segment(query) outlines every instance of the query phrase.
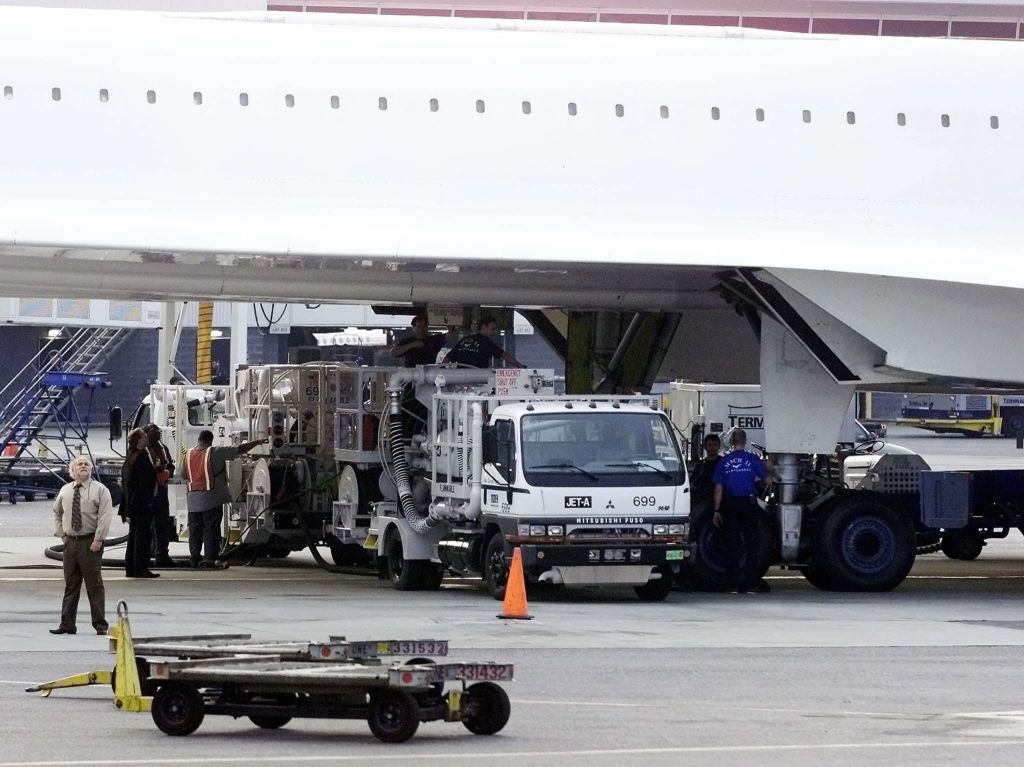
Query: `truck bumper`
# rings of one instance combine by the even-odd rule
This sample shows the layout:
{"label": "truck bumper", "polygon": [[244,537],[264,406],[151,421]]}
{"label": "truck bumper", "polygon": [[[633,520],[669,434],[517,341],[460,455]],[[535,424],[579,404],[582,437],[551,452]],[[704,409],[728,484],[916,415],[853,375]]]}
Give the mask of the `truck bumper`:
{"label": "truck bumper", "polygon": [[633,545],[627,544],[582,544],[568,545],[546,544],[520,544],[524,572],[537,576],[548,570],[558,567],[583,567],[622,568],[642,565],[650,568],[668,565],[677,565],[690,560],[692,556],[692,544]]}

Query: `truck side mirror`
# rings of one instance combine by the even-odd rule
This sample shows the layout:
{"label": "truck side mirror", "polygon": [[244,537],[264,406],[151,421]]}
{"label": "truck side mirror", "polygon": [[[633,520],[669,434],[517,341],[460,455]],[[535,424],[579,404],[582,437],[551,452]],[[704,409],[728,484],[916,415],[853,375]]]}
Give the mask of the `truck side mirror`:
{"label": "truck side mirror", "polygon": [[113,443],[121,440],[123,435],[123,420],[122,411],[119,406],[114,406],[109,409],[109,441]]}

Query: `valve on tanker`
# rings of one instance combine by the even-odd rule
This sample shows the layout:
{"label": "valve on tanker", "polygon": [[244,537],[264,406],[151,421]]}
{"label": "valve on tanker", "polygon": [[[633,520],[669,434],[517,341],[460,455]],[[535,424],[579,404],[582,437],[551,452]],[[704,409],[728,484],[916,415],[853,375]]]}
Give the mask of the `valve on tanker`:
{"label": "valve on tanker", "polygon": [[282,448],[287,442],[286,416],[285,412],[278,410],[271,411],[271,424],[270,429],[271,443],[274,448]]}

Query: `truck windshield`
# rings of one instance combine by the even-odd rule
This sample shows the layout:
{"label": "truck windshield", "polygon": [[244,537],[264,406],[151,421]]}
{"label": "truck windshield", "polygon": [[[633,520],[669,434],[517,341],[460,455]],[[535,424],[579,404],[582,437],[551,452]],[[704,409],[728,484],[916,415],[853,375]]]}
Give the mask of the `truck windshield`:
{"label": "truck windshield", "polygon": [[522,453],[525,476],[528,483],[535,486],[603,485],[608,486],[652,486],[681,485],[685,479],[685,469],[678,446],[666,417],[660,413],[643,413],[578,411],[564,413],[527,415],[522,418]]}

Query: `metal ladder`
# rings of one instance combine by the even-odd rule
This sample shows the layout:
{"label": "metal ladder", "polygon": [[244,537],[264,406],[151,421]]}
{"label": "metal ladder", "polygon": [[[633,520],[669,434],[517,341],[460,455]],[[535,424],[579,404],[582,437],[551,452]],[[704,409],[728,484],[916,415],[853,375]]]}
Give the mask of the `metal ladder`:
{"label": "metal ladder", "polygon": [[[82,387],[94,388],[106,385],[106,374],[96,372],[130,336],[133,329],[114,327],[61,328],[57,337],[53,338],[0,390],[0,403],[10,397],[0,410],[0,468],[10,471],[37,439],[44,428],[52,422],[58,425],[58,437],[70,460],[71,452],[66,440],[70,434],[85,441],[88,425],[83,424],[73,396]],[[14,385],[32,370],[31,376],[21,389],[12,393]],[[59,343],[66,336],[66,343]]]}

